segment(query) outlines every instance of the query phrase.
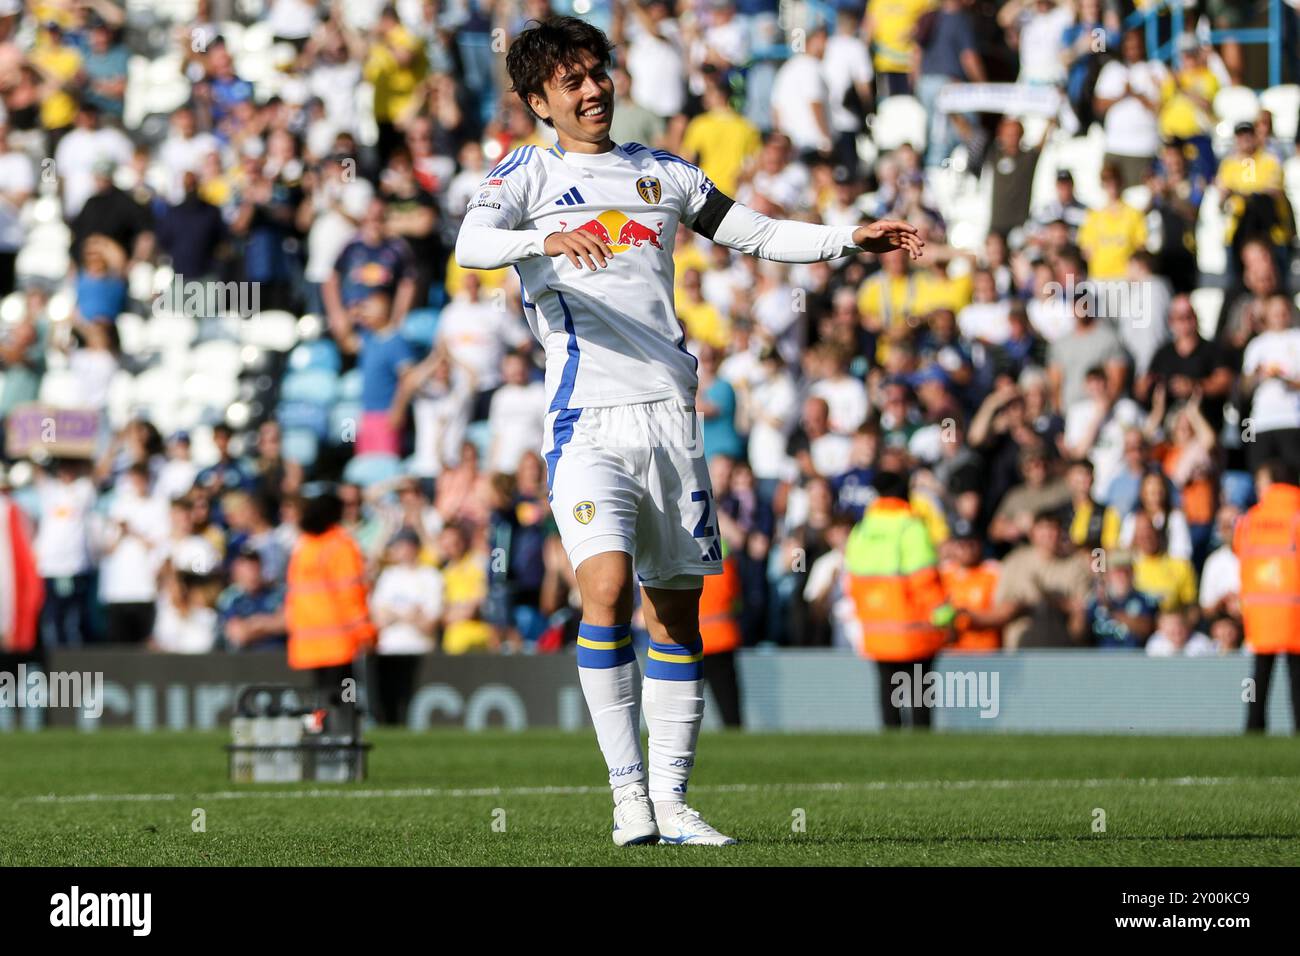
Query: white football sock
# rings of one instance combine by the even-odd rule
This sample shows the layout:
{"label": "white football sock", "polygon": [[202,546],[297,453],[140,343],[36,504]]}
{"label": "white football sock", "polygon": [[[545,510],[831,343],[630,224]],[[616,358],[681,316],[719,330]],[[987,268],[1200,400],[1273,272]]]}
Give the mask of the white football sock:
{"label": "white football sock", "polygon": [[644,783],[647,776],[640,742],[640,715],[636,685],[639,671],[631,646],[630,625],[615,627],[598,627],[584,623],[580,627],[578,642],[579,679],[595,729],[599,746],[607,765],[611,790],[633,783]]}
{"label": "white football sock", "polygon": [[696,747],[704,709],[703,679],[686,680],[658,679],[648,676],[643,681],[643,705],[649,730],[649,796],[656,805],[684,803],[689,779],[695,761]]}

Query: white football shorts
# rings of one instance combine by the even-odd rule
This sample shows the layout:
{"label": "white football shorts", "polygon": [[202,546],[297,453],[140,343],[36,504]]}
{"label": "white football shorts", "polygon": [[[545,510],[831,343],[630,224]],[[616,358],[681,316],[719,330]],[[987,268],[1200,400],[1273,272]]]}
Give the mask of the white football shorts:
{"label": "white football shorts", "polygon": [[546,418],[544,450],[553,511],[564,546],[575,569],[588,557],[612,550],[630,554],[640,583],[648,587],[681,588],[699,586],[698,576],[721,573],[721,548],[708,469],[696,410],[674,399],[621,406],[552,411]]}

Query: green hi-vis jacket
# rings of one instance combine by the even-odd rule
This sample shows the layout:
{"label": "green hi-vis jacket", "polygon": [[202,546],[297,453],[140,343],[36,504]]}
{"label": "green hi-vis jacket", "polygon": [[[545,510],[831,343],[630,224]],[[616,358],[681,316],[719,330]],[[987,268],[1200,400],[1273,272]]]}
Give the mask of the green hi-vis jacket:
{"label": "green hi-vis jacket", "polygon": [[845,561],[849,593],[854,599],[863,633],[863,654],[873,660],[893,662],[916,661],[932,657],[947,640],[947,630],[955,615],[947,601],[938,571],[936,551],[922,520],[913,514],[906,500],[885,497],[874,502],[851,533],[846,546]]}

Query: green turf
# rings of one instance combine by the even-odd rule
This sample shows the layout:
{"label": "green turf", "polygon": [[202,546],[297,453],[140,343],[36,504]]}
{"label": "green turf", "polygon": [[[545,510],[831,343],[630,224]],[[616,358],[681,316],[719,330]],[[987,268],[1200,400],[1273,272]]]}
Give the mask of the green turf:
{"label": "green turf", "polygon": [[[601,762],[591,736],[556,733],[375,732],[370,779],[363,785],[231,785],[225,776],[224,734],[103,732],[93,735],[54,732],[0,734],[0,865],[656,864],[909,865],[1297,865],[1300,855],[1300,741],[1284,738],[1159,738],[1113,737],[704,735],[691,800],[712,823],[743,841],[732,848],[613,847]],[[170,799],[49,800],[88,795],[171,795]],[[407,791],[435,787],[437,794],[343,795],[358,790]],[[193,809],[206,811],[206,833],[192,832]],[[1095,808],[1106,812],[1106,832],[1092,832]],[[589,787],[582,793],[527,792],[548,787]],[[313,789],[325,795],[284,796]]]}

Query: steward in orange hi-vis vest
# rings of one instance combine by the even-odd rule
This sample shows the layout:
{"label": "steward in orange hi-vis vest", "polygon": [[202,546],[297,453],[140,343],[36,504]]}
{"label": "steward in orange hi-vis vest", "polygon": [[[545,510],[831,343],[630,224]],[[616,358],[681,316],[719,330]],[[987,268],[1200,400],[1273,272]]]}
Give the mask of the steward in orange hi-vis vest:
{"label": "steward in orange hi-vis vest", "polygon": [[1254,654],[1254,696],[1248,700],[1247,731],[1265,731],[1268,692],[1277,655],[1286,654],[1295,727],[1300,728],[1300,481],[1294,467],[1284,462],[1270,462],[1258,471],[1259,502],[1240,519],[1234,532],[1233,549],[1240,562],[1240,600],[1246,642]]}
{"label": "steward in orange hi-vis vest", "polygon": [[1264,491],[1259,502],[1240,519],[1234,534],[1233,549],[1240,561],[1240,597],[1246,642],[1254,652],[1268,654],[1287,653],[1300,655],[1300,487],[1275,482]]}
{"label": "steward in orange hi-vis vest", "polygon": [[742,721],[740,688],[735,653],[742,643],[740,616],[742,604],[742,580],[737,562],[724,540],[722,544],[722,574],[705,576],[699,606],[699,626],[703,647],[702,674],[712,692],[724,724],[729,727],[739,727]]}
{"label": "steward in orange hi-vis vest", "polygon": [[930,708],[921,704],[920,695],[898,694],[914,670],[924,673],[948,639],[955,612],[947,600],[938,570],[936,550],[924,521],[913,513],[907,499],[908,479],[898,472],[878,472],[872,484],[879,495],[850,534],[845,547],[844,566],[848,591],[854,601],[863,636],[862,653],[877,663],[881,720],[885,727],[902,727],[902,710],[907,709],[913,728],[928,728],[931,723]]}
{"label": "steward in orange hi-vis vest", "polygon": [[350,665],[358,653],[372,644],[377,632],[369,614],[364,559],[360,549],[349,533],[338,524],[334,524],[320,534],[303,533],[296,544],[288,565],[285,609],[288,635],[288,664],[295,669],[316,669]]}
{"label": "steward in orange hi-vis vest", "polygon": [[741,581],[735,558],[728,554],[724,543],[722,574],[705,576],[699,607],[700,634],[703,642],[703,654],[708,655],[736,650],[742,643],[739,615],[741,607]]}
{"label": "steward in orange hi-vis vest", "polygon": [[913,514],[906,500],[883,496],[871,505],[852,532],[846,546],[845,563],[849,586],[862,628],[864,655],[876,661],[909,662],[933,657],[947,640],[947,628],[955,615],[947,601],[937,568],[937,556],[924,523]]}

